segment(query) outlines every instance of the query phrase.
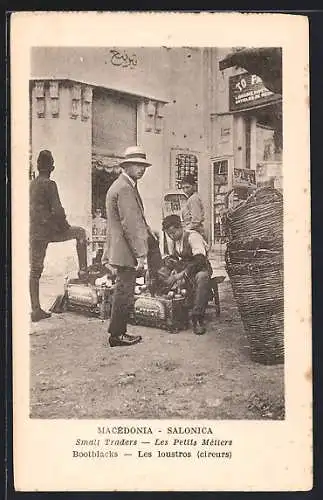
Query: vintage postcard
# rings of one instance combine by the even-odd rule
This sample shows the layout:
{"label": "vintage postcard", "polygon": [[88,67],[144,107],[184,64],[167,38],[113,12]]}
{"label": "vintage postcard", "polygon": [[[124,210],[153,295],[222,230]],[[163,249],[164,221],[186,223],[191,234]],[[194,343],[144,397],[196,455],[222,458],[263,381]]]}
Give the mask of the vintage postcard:
{"label": "vintage postcard", "polygon": [[194,13],[22,12],[11,15],[11,82],[13,309],[14,483],[17,491],[302,491],[312,489],[312,440],[309,80],[308,18],[282,14]]}

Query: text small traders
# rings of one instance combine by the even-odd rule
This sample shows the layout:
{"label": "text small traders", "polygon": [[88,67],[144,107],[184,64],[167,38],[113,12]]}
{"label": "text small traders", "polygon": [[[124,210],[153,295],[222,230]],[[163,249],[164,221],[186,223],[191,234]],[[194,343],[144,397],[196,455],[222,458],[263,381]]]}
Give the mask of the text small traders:
{"label": "text small traders", "polygon": [[135,336],[127,333],[129,314],[134,301],[134,294],[137,274],[144,270],[147,260],[148,252],[155,244],[156,248],[158,244],[146,221],[142,199],[137,188],[137,182],[144,174],[146,170],[151,164],[147,161],[145,151],[139,146],[128,147],[125,153],[125,157],[120,164],[122,172],[116,181],[112,184],[107,193],[106,200],[107,228],[107,236],[105,250],[103,255],[102,262],[116,269],[116,281],[112,304],[110,324],[108,330],[110,334],[109,341],[110,346],[128,346],[136,344],[142,340],[142,336]]}
{"label": "text small traders", "polygon": [[41,309],[39,297],[39,281],[43,270],[45,257],[47,248],[50,242],[61,242],[75,239],[79,266],[79,278],[86,278],[87,274],[87,247],[86,232],[82,227],[72,226],[67,222],[65,212],[60,200],[56,183],[49,178],[54,168],[54,160],[52,154],[49,150],[44,150],[39,153],[37,161],[37,168],[40,174],[30,182],[30,281],[31,317],[33,322],[48,318],[51,315]]}
{"label": "text small traders", "polygon": [[192,310],[191,317],[194,333],[200,335],[206,332],[205,321],[205,313],[210,296],[210,279],[212,275],[212,269],[209,261],[207,257],[207,243],[199,232],[195,231],[189,231],[184,229],[180,218],[177,214],[173,214],[166,217],[163,221],[163,229],[173,241],[172,255],[180,259],[181,270],[171,276],[172,282],[180,284],[184,279],[192,298]]}

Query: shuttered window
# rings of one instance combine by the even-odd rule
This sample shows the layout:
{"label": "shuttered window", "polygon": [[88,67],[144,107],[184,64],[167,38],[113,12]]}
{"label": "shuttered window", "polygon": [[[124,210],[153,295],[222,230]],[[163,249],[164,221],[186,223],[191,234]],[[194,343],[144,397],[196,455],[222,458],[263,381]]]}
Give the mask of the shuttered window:
{"label": "shuttered window", "polygon": [[109,92],[102,89],[94,89],[92,113],[92,144],[94,152],[102,153],[106,155],[113,155],[121,156],[126,148],[137,144],[137,100],[126,97],[121,94]]}

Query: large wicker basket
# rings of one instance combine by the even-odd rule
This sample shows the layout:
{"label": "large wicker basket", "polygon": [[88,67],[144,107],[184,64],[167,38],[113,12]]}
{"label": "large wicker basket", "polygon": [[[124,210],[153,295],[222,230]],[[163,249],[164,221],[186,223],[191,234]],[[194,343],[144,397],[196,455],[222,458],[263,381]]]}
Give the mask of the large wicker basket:
{"label": "large wicker basket", "polygon": [[276,190],[270,187],[265,187],[257,190],[246,200],[236,207],[236,209],[227,215],[227,222],[229,230],[229,234],[230,240],[235,239],[252,239],[257,238],[261,239],[276,238],[283,233],[283,199],[281,194]]}
{"label": "large wicker basket", "polygon": [[283,204],[282,195],[277,191],[271,188],[261,188],[233,211],[228,219],[230,234],[231,238],[227,246],[226,257],[226,267],[231,283],[233,292],[249,342],[251,357],[254,361],[266,364],[282,363],[284,359],[284,307],[283,252]]}
{"label": "large wicker basket", "polygon": [[231,283],[233,292],[249,342],[251,357],[254,361],[266,364],[282,363],[284,358],[284,349],[283,278],[283,269],[281,259],[276,258],[269,262],[231,264],[228,254],[226,266]]}

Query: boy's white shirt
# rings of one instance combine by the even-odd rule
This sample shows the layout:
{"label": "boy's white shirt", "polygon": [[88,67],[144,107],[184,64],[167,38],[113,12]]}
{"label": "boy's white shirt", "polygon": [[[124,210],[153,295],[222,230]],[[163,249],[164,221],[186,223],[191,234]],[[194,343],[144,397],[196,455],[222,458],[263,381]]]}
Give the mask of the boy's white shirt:
{"label": "boy's white shirt", "polygon": [[[188,239],[192,250],[192,254],[194,255],[201,254],[205,256],[207,255],[207,244],[201,235],[201,234],[196,231],[189,231],[189,237]],[[175,242],[175,247],[176,251],[180,254],[182,254],[183,249],[184,231],[181,239]]]}

